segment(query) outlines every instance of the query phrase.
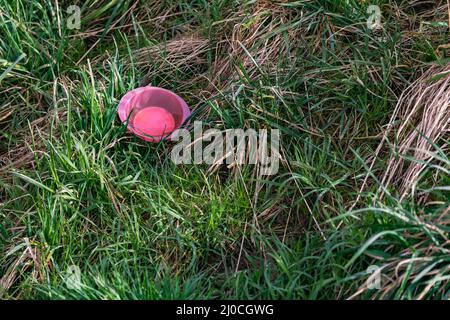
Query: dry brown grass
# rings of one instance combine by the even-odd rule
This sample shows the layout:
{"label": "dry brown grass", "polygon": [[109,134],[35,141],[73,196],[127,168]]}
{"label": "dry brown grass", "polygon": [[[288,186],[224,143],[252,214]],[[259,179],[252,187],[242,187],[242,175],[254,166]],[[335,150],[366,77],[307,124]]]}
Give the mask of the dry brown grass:
{"label": "dry brown grass", "polygon": [[[393,146],[395,153],[389,158],[387,168],[382,179],[382,185],[387,188],[391,185],[399,188],[402,199],[406,197],[414,186],[420,174],[426,166],[434,157],[433,144],[438,144],[440,148],[444,150],[448,148],[448,140],[442,137],[448,137],[450,121],[450,64],[445,66],[433,66],[418,79],[402,94],[390,120],[386,134],[395,132]],[[413,157],[414,161],[405,162],[405,156]]]}
{"label": "dry brown grass", "polygon": [[[5,152],[0,154],[0,178],[5,179],[9,174],[11,169],[16,169],[26,167],[33,168],[35,157],[40,157],[45,151],[45,147],[43,141],[50,137],[50,128],[53,123],[65,120],[66,111],[63,107],[49,112],[44,116],[35,120],[29,124],[29,127],[16,132],[18,143]],[[54,130],[52,134],[58,134]]]}
{"label": "dry brown grass", "polygon": [[[43,281],[41,252],[37,245],[27,237],[16,239],[17,241],[12,242],[13,245],[8,248],[7,252],[13,252],[17,251],[22,252],[17,256],[12,254],[10,258],[9,268],[5,272],[0,279],[0,299],[4,298],[3,297],[14,284],[16,281],[24,272],[31,271],[33,278],[39,281]],[[16,229],[26,229],[23,227],[19,227]]]}
{"label": "dry brown grass", "polygon": [[[369,167],[369,172],[371,172],[382,151],[386,149],[386,143],[394,152],[388,158],[386,168],[382,174],[378,195],[380,200],[389,188],[399,189],[402,199],[410,195],[421,173],[430,161],[436,158],[435,145],[442,150],[448,150],[450,111],[450,64],[443,66],[432,66],[402,93],[384,132],[382,140],[376,150]],[[357,198],[350,208],[351,211],[360,200],[361,194],[366,188],[369,178],[369,174],[367,174],[362,184]],[[407,157],[410,161],[405,161]]]}
{"label": "dry brown grass", "polygon": [[[154,77],[164,75],[163,82],[172,83],[175,78],[174,72],[183,72],[187,74],[192,73],[197,74],[194,78],[190,78],[182,85],[187,86],[191,86],[199,80],[198,78],[201,74],[202,68],[206,62],[205,53],[207,52],[209,43],[208,40],[196,35],[189,35],[173,39],[165,43],[139,49],[133,52],[133,57],[135,64],[138,68],[148,70],[145,77],[148,81]],[[149,84],[147,83],[140,83],[143,85]]]}
{"label": "dry brown grass", "polygon": [[[245,12],[233,13],[227,21],[233,22],[233,17],[239,16],[238,22],[232,26],[231,32],[223,35],[223,41],[219,43],[218,52],[224,52],[213,63],[213,72],[214,76],[210,81],[217,87],[223,89],[242,75],[242,71],[236,68],[236,63],[240,64],[247,73],[250,78],[254,77],[261,72],[261,68],[267,69],[274,68],[281,57],[287,58],[295,53],[293,52],[288,52],[283,35],[280,31],[282,27],[288,25],[292,20],[292,11],[270,1],[260,1],[257,5],[253,6],[251,12]],[[301,27],[291,25],[288,31],[289,39],[290,48],[298,48],[298,44],[305,32]]]}
{"label": "dry brown grass", "polygon": [[[445,296],[450,271],[450,267],[445,260],[450,253],[450,240],[446,237],[443,229],[448,227],[450,224],[449,218],[450,206],[448,206],[441,211],[440,210],[438,219],[433,218],[433,225],[428,225],[428,227],[442,236],[439,242],[433,242],[429,241],[429,235],[424,232],[412,233],[405,233],[404,236],[409,240],[415,240],[416,244],[403,250],[397,254],[386,260],[380,261],[379,272],[372,275],[376,276],[380,276],[380,290],[372,290],[370,299],[392,299],[400,291],[399,288],[415,287],[415,290],[410,292],[414,299],[422,300],[430,295],[430,291],[434,290],[438,285],[438,289],[434,291],[433,296]],[[369,290],[366,283],[363,283],[349,299],[356,299],[361,296],[368,298],[366,294]],[[395,248],[394,244],[384,249],[388,251]],[[419,279],[426,284],[421,286]],[[426,283],[424,279],[428,280]]]}

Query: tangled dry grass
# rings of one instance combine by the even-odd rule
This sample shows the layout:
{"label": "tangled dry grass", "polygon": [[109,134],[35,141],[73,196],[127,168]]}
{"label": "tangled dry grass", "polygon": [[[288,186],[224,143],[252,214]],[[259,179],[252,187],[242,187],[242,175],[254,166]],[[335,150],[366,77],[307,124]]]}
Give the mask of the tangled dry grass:
{"label": "tangled dry grass", "polygon": [[[395,151],[388,161],[387,169],[382,179],[382,185],[386,188],[392,185],[400,187],[401,199],[406,197],[414,186],[420,174],[429,162],[436,157],[435,151],[435,144],[442,150],[448,150],[448,137],[450,121],[450,65],[444,66],[433,66],[409,87],[400,98],[391,118],[386,134],[395,133],[393,147]],[[413,161],[405,162],[405,157],[412,157]]]}
{"label": "tangled dry grass", "polygon": [[40,157],[45,150],[44,141],[52,135],[54,136],[58,134],[54,129],[52,133],[50,129],[57,122],[64,121],[67,110],[60,108],[49,112],[44,116],[30,122],[28,128],[23,129],[16,133],[16,136],[20,142],[15,145],[10,147],[7,151],[0,153],[0,178],[5,179],[10,175],[10,170],[14,169],[25,168],[23,167],[33,168],[35,157]]}
{"label": "tangled dry grass", "polygon": [[369,167],[369,171],[362,184],[358,195],[350,210],[356,206],[361,197],[361,193],[366,189],[370,174],[382,151],[387,148],[393,150],[388,159],[387,164],[380,177],[381,182],[378,192],[378,198],[382,199],[388,189],[398,189],[401,195],[401,200],[410,195],[421,173],[430,161],[439,159],[436,148],[444,151],[448,150],[450,111],[450,65],[441,66],[432,66],[415,81],[402,93],[383,134],[383,138],[376,150]]}
{"label": "tangled dry grass", "polygon": [[[222,34],[222,41],[217,44],[216,52],[224,52],[214,61],[211,84],[222,90],[228,89],[231,83],[240,77],[244,69],[249,77],[254,79],[261,74],[262,68],[267,72],[271,70],[276,70],[278,61],[289,61],[294,58],[295,50],[299,48],[299,43],[306,34],[305,30],[300,26],[300,22],[307,25],[307,19],[298,19],[296,23],[288,24],[294,20],[292,11],[278,4],[268,1],[261,1],[248,12],[233,13],[226,21],[232,23],[238,21],[229,28],[223,28],[223,30],[230,29],[229,33]],[[283,31],[287,31],[288,37],[284,37]],[[242,70],[236,69],[237,64],[241,66]]]}
{"label": "tangled dry grass", "polygon": [[[173,85],[173,80],[179,77],[175,73],[193,74],[195,77],[188,77],[184,83],[178,84],[179,90],[183,92],[186,88],[192,87],[194,84],[202,83],[203,79],[201,77],[205,69],[206,59],[205,55],[209,46],[209,41],[201,36],[191,35],[177,38],[170,40],[166,43],[159,44],[154,46],[142,48],[133,52],[133,60],[136,61],[135,65],[141,69],[146,70],[146,74],[143,80],[141,80],[141,85],[147,85],[154,78],[164,74],[164,78],[160,82]],[[132,67],[129,63],[128,67]]]}
{"label": "tangled dry grass", "polygon": [[[348,298],[351,299],[356,299],[361,295],[366,294],[373,299],[397,299],[405,295],[404,290],[408,289],[411,298],[422,300],[432,295],[445,297],[449,281],[450,267],[448,264],[448,257],[450,253],[449,245],[450,241],[446,236],[444,230],[449,227],[450,221],[449,216],[450,210],[450,206],[446,206],[437,212],[437,217],[433,217],[433,226],[429,225],[429,230],[415,233],[412,229],[405,232],[404,237],[409,241],[414,241],[415,244],[402,250],[387,260],[380,259],[380,264],[377,269],[367,281],[373,281],[379,276],[379,290],[370,290],[366,282]],[[388,250],[394,248],[391,245]]]}
{"label": "tangled dry grass", "polygon": [[[29,238],[25,237],[23,238],[17,239],[18,244],[16,248],[10,248],[13,253],[16,250],[21,252],[18,258],[9,257],[10,261],[10,267],[3,275],[0,279],[0,300],[6,292],[11,288],[17,279],[24,272],[30,269],[35,279],[42,280],[43,276],[41,269],[42,265],[41,254],[37,246],[31,242]],[[22,228],[21,226],[16,229]]]}

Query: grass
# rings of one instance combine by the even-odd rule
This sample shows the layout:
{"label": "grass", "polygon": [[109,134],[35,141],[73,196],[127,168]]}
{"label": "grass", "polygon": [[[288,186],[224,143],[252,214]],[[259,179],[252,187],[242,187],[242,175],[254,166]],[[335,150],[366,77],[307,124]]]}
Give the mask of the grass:
{"label": "grass", "polygon": [[[0,299],[347,299],[449,299],[448,223],[449,201],[448,107],[447,60],[445,50],[434,50],[448,42],[447,1],[412,5],[407,1],[372,1],[383,10],[382,30],[369,30],[366,25],[368,4],[363,1],[171,1],[156,1],[150,6],[142,1],[33,2],[0,0],[0,243]],[[176,91],[193,108],[192,120],[201,120],[209,128],[279,129],[281,133],[281,168],[276,175],[260,178],[256,166],[174,165],[169,156],[174,143],[149,144],[128,134],[115,113],[119,100],[127,91],[149,83]],[[81,6],[81,30],[67,28],[67,6]],[[81,287],[72,288],[66,284],[67,270],[75,265],[81,272]],[[380,288],[372,289],[366,285],[371,265],[381,267]],[[433,92],[434,101],[416,97],[422,92]],[[439,122],[433,122],[430,114],[439,115]],[[382,179],[388,173],[396,179]]]}

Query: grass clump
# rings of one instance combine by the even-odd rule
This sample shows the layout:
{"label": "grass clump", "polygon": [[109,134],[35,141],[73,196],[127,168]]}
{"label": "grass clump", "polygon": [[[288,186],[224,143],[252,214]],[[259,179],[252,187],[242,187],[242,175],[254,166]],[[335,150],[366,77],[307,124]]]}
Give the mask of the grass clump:
{"label": "grass clump", "polygon": [[[150,7],[143,1],[91,1],[80,3],[43,4],[0,1],[0,100],[0,297],[7,299],[192,299],[211,298],[234,299],[330,299],[359,298],[390,299],[448,299],[448,218],[449,209],[448,110],[448,67],[442,30],[448,28],[445,2],[410,6],[408,1],[377,1],[382,13],[381,28],[373,31],[367,27],[368,3],[357,1],[157,1]],[[208,128],[279,129],[281,134],[280,169],[275,175],[261,178],[257,166],[223,165],[175,165],[170,158],[172,143],[148,144],[130,135],[115,115],[119,100],[128,90],[150,84],[176,91],[193,108],[192,120],[202,120]],[[67,6],[80,5],[80,29],[67,29]],[[67,285],[68,270],[74,267],[80,271],[80,287]],[[378,287],[367,286],[372,269],[381,272]]]}

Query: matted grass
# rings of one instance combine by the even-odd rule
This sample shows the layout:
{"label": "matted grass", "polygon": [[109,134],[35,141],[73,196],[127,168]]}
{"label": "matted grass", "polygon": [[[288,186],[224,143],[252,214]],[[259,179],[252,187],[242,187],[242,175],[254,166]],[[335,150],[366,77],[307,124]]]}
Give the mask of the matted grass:
{"label": "matted grass", "polygon": [[[448,39],[448,2],[384,1],[240,1],[137,1],[33,2],[0,0],[0,259],[0,298],[9,299],[167,299],[180,298],[339,299],[350,298],[447,299],[449,292],[448,233],[449,195],[448,64],[445,50]],[[260,178],[255,166],[174,165],[169,157],[173,143],[148,144],[128,134],[115,113],[119,100],[128,90],[150,84],[176,91],[193,109],[192,120],[202,120],[208,128],[279,129],[281,133],[281,168],[276,175]],[[379,4],[383,15],[381,30],[367,29],[367,7]],[[81,30],[67,29],[67,6],[81,6]],[[380,289],[369,289],[366,284],[371,266],[381,267]],[[81,270],[81,287],[71,288],[65,280],[72,265]]]}

